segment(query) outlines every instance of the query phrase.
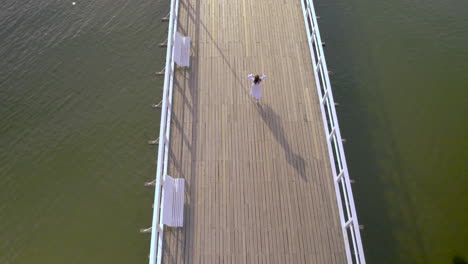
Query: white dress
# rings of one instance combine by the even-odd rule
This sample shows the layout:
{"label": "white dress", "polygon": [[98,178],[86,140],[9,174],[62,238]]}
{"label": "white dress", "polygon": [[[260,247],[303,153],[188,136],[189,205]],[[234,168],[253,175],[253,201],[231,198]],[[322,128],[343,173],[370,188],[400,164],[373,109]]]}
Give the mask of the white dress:
{"label": "white dress", "polygon": [[257,100],[259,100],[262,96],[261,83],[262,83],[261,81],[265,79],[266,77],[267,76],[263,74],[260,76],[260,80],[262,80],[258,83],[256,85],[253,81],[255,80],[255,78],[253,74],[249,74],[248,77],[252,82],[251,87],[251,95]]}

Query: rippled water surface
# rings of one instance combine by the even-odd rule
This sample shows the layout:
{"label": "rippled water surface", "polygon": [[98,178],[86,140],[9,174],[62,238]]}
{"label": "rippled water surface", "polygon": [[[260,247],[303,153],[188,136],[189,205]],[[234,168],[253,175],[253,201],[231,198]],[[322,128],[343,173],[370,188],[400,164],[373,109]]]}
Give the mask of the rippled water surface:
{"label": "rippled water surface", "polygon": [[[146,144],[147,140],[155,138],[158,130],[158,113],[149,107],[160,98],[162,80],[151,73],[162,69],[165,52],[156,45],[165,39],[167,26],[159,20],[168,11],[168,0],[113,0],[87,1],[41,0],[2,0],[0,12],[0,136],[0,263],[146,263],[150,236],[138,234],[139,228],[148,227],[151,220],[153,191],[143,188],[143,183],[154,176],[156,150]],[[330,69],[342,132],[347,141],[345,145],[351,177],[355,179],[354,190],[360,223],[365,226],[362,235],[368,263],[450,263],[455,255],[468,259],[468,205],[466,169],[467,149],[466,99],[468,48],[467,1],[447,0],[410,1],[350,0],[316,0],[322,35],[327,44],[325,51]]]}
{"label": "rippled water surface", "polygon": [[150,226],[152,211],[152,190],[143,188],[143,183],[154,176],[156,150],[146,144],[147,140],[155,137],[158,129],[158,114],[149,105],[158,101],[162,80],[151,74],[163,67],[165,51],[156,45],[165,38],[167,25],[159,21],[168,9],[167,1],[125,0],[76,1],[63,1],[2,0],[0,12],[0,109],[1,113],[0,134],[0,263],[144,263],[148,259],[149,237],[138,233],[139,228]]}

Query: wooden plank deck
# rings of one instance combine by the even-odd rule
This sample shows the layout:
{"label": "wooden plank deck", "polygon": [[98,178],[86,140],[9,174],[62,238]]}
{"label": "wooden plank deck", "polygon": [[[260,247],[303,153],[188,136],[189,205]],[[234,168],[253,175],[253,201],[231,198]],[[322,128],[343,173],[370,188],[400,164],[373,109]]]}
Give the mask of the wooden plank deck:
{"label": "wooden plank deck", "polygon": [[[169,174],[174,177],[186,178],[184,228],[164,228],[163,263],[346,263],[346,258],[330,164],[314,79],[300,1],[270,0],[180,0],[178,32],[192,38],[191,69],[178,71],[175,78],[171,135]],[[268,76],[263,83],[263,96],[260,107],[255,104],[249,94],[250,82],[247,78],[248,73],[264,73]]]}

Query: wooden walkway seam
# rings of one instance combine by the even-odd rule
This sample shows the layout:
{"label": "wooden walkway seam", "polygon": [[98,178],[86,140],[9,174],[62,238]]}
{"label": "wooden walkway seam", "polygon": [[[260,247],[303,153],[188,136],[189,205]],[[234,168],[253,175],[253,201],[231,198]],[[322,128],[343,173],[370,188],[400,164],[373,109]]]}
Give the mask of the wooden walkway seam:
{"label": "wooden walkway seam", "polygon": [[[184,228],[164,228],[163,263],[346,263],[346,256],[327,146],[309,51],[300,1],[268,0],[232,0],[228,1],[206,0],[180,0],[178,31],[192,40],[190,69],[175,73],[169,163],[169,174],[176,178],[186,178]],[[247,78],[248,73],[264,73],[268,76],[263,83],[263,97],[257,106],[249,94],[250,82]]]}

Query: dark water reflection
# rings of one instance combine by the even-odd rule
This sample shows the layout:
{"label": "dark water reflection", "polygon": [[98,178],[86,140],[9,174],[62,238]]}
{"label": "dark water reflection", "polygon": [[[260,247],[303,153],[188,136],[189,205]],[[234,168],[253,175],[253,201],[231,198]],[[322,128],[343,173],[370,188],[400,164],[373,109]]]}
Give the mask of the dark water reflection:
{"label": "dark water reflection", "polygon": [[316,1],[322,37],[327,44],[325,51],[329,67],[335,73],[331,76],[335,99],[340,105],[337,109],[343,136],[347,138],[345,148],[351,177],[357,180],[353,187],[361,225],[365,225],[362,236],[368,263],[447,263],[459,261],[468,256],[468,224],[468,197],[465,191],[467,184],[466,172],[467,142],[466,133],[467,93],[466,62],[468,58],[466,46],[468,41],[466,13],[468,1],[372,1],[368,0],[350,1]]}

